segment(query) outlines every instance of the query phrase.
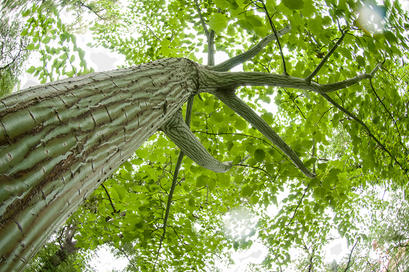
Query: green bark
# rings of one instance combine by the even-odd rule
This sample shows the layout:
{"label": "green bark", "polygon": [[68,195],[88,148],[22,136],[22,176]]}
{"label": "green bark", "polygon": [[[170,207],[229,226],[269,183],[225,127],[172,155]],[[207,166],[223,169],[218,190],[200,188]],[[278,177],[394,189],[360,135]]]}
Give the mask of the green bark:
{"label": "green bark", "polygon": [[125,161],[134,151],[175,113],[191,95],[198,91],[196,65],[187,59],[166,59],[135,67],[91,74],[80,77],[67,79],[44,85],[33,87],[0,100],[0,271],[20,271],[53,232],[60,227],[71,214],[75,211],[79,204]]}

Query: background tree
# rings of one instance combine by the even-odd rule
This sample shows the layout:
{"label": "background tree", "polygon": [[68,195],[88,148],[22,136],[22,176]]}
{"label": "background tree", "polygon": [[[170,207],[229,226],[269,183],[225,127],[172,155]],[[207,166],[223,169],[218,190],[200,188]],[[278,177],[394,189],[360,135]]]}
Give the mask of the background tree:
{"label": "background tree", "polygon": [[0,46],[1,50],[0,69],[0,96],[4,96],[7,94],[11,93],[14,87],[18,81],[18,76],[20,75],[22,68],[22,64],[26,58],[27,52],[26,47],[28,43],[24,37],[18,36],[21,31],[21,26],[18,21],[11,21],[4,13],[1,17],[0,24]]}
{"label": "background tree", "polygon": [[[188,253],[192,254],[188,264],[201,269],[206,266],[198,253],[217,247],[247,248],[251,243],[248,237],[229,243],[222,239],[207,241],[202,249],[197,242],[174,249],[186,237],[201,237],[191,230],[215,220],[213,233],[221,233],[221,215],[238,206],[246,206],[260,217],[256,230],[258,239],[268,244],[271,251],[263,266],[284,265],[290,261],[289,248],[304,244],[304,236],[317,237],[319,247],[324,244],[329,231],[333,226],[349,239],[354,239],[353,222],[359,193],[381,182],[390,184],[393,189],[407,184],[407,142],[404,137],[407,99],[406,85],[397,85],[394,77],[399,73],[395,63],[402,58],[406,41],[400,32],[408,18],[397,3],[385,3],[385,31],[381,34],[369,33],[357,19],[360,3],[346,2],[339,5],[329,1],[301,1],[298,5],[287,0],[278,5],[271,1],[220,1],[200,3],[148,1],[132,3],[127,7],[112,5],[107,12],[117,15],[118,21],[108,25],[95,24],[96,42],[126,55],[129,64],[150,61],[161,57],[182,55],[194,58],[191,52],[200,45],[211,44],[213,34],[216,49],[225,51],[233,56],[261,40],[258,49],[266,45],[266,52],[255,56],[243,66],[243,70],[269,72],[264,74],[222,74],[228,81],[230,75],[250,76],[245,82],[233,76],[232,82],[267,85],[269,78],[285,80],[279,89],[246,87],[238,90],[239,95],[261,113],[263,118],[306,163],[304,171],[310,169],[319,176],[312,180],[305,178],[281,152],[213,96],[204,95],[193,104],[192,128],[207,148],[221,159],[232,160],[234,166],[229,175],[204,172],[187,159],[181,171],[170,171],[182,185],[164,185],[157,176],[151,182],[165,189],[141,194],[150,185],[142,181],[130,196],[141,195],[141,201],[125,201],[122,186],[106,186],[113,199],[112,203],[132,203],[120,217],[130,227],[118,233],[130,235],[127,239],[117,238],[120,245],[131,242],[129,252],[146,252],[138,267],[152,268],[156,263],[145,263],[154,252],[161,252],[162,263],[177,266]],[[125,180],[129,181],[133,172],[151,171],[152,162],[160,161],[169,144],[160,136],[154,136],[154,150],[138,150],[134,163],[140,166],[123,166]],[[169,201],[164,200],[163,192],[175,197],[175,191],[186,201],[171,201],[175,226],[180,226],[181,233],[174,229],[175,235],[166,234],[164,220]],[[207,86],[212,93],[246,117],[241,102],[227,93]],[[269,102],[274,91],[278,110],[274,116],[261,108],[261,101]],[[209,69],[214,71],[227,69],[244,60],[248,54]],[[162,208],[162,218],[146,217],[155,200]],[[142,230],[147,230],[143,236],[152,244],[132,243]],[[277,216],[270,216],[263,207],[275,205],[280,211]],[[277,40],[274,32],[285,28],[291,25],[291,31]],[[193,211],[193,216],[180,223],[187,207]],[[132,36],[135,25],[144,30],[141,35]],[[193,40],[202,32],[207,41]],[[184,34],[182,29],[192,28],[192,35]],[[263,130],[247,116],[255,129]],[[279,191],[285,191],[284,198],[277,198]],[[109,202],[105,199],[100,202],[107,208]],[[185,18],[193,18],[193,26],[187,22]],[[297,81],[285,74],[305,79]],[[204,202],[209,208],[200,213]],[[167,243],[171,249],[160,250]],[[307,89],[300,92],[290,87]],[[178,256],[173,263],[168,259]],[[209,214],[220,215],[213,219]],[[357,76],[359,70],[364,75]]]}

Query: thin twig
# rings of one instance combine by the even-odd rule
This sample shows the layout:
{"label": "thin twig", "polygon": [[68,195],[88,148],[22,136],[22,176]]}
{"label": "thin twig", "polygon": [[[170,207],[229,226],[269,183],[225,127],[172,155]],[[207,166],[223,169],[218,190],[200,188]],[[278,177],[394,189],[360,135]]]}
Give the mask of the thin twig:
{"label": "thin twig", "polygon": [[392,119],[399,136],[399,141],[402,146],[406,151],[407,149],[407,147],[403,144],[401,140],[402,138],[400,131],[400,130],[395,119],[391,113],[387,108],[386,106],[378,95],[373,85],[372,80],[373,79],[369,79],[370,86],[374,94],[382,105],[385,110],[389,115],[391,119]]}
{"label": "thin twig", "polygon": [[354,249],[358,242],[358,240],[356,240],[353,246],[349,255],[347,265],[344,271],[345,272],[347,272],[349,270],[352,256]]}
{"label": "thin twig", "polygon": [[283,69],[283,73],[284,75],[288,75],[287,69],[286,68],[286,64],[282,48],[277,31],[266,6],[263,0],[259,0],[260,4],[261,3],[264,10],[269,21],[269,23],[274,33],[279,49],[282,60]]}
{"label": "thin twig", "polygon": [[239,163],[237,164],[233,164],[233,166],[238,166],[250,168],[264,172],[264,174],[266,174],[269,178],[273,179],[273,177],[264,169],[260,167],[250,165],[246,164]]}
{"label": "thin twig", "polygon": [[105,184],[101,184],[102,187],[105,191],[108,197],[110,203],[113,209],[113,213],[118,213],[119,211],[115,209],[115,208],[109,193],[105,186],[103,185]]}
{"label": "thin twig", "polygon": [[302,116],[305,121],[306,119],[306,117],[302,111],[297,104],[295,100],[297,98],[293,98],[284,87],[283,89],[284,91],[289,97],[292,101],[293,103],[296,107]]}
{"label": "thin twig", "polygon": [[[240,133],[220,132],[216,133],[205,131],[194,130],[193,133],[200,133],[214,136],[225,135],[239,136],[253,138],[263,142],[264,143],[268,145],[276,151],[280,153],[281,153],[275,146],[266,140],[252,135],[241,133]],[[283,155],[282,155],[283,157],[285,156]]]}
{"label": "thin twig", "polygon": [[403,166],[396,158],[379,140],[372,132],[368,126],[360,119],[352,113],[341,106],[325,93],[321,92],[320,93],[326,100],[332,104],[341,111],[353,119],[361,125],[367,133],[369,137],[373,139],[378,145],[381,149],[385,151],[391,158],[404,172],[408,178],[409,179],[408,173],[408,169],[404,167]]}
{"label": "thin twig", "polygon": [[298,203],[294,211],[292,216],[289,221],[286,225],[287,226],[289,226],[292,222],[295,217],[296,214],[304,198],[305,197],[308,190],[310,186],[310,182],[305,189],[303,194]]}
{"label": "thin twig", "polygon": [[[170,212],[170,209],[175,188],[177,184],[178,175],[180,170],[184,155],[185,154],[181,151],[180,150],[179,154],[175,168],[174,174],[173,175],[171,187],[168,196],[164,219],[163,220],[163,227],[162,225],[163,232],[162,234],[157,252],[157,260],[166,234],[166,229],[169,216]],[[189,98],[187,106],[186,115],[185,119],[186,121],[187,126],[190,126],[191,116],[194,99],[193,95],[192,97]],[[156,265],[156,263],[155,262],[154,269]]]}

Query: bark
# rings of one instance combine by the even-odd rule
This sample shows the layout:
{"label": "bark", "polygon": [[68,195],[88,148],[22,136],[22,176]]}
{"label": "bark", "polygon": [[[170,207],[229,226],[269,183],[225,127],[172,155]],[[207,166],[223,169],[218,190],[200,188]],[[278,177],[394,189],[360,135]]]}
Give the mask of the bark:
{"label": "bark", "polygon": [[185,154],[200,165],[213,171],[216,172],[222,173],[227,171],[231,168],[232,164],[231,162],[221,162],[212,157],[208,152],[199,142],[199,141],[190,130],[183,118],[181,111],[178,111],[175,115],[175,117],[166,122],[161,128],[166,134],[181,150]]}
{"label": "bark", "polygon": [[167,59],[131,68],[102,72],[56,82],[31,88],[0,100],[0,271],[20,271],[53,232],[60,227],[86,197],[91,193],[129,157],[147,139],[154,133],[198,90],[197,65],[186,59]]}
{"label": "bark", "polygon": [[[180,148],[198,164],[214,171],[223,172],[231,168],[231,163],[222,163],[211,157],[189,130],[177,112],[190,97],[201,91],[213,93],[221,89],[231,89],[243,85],[264,85],[299,88],[319,92],[323,85],[284,75],[245,72],[233,73],[214,71],[186,59],[166,59],[135,67],[91,74],[34,87],[0,100],[0,271],[20,271],[51,234],[61,226],[87,196],[91,193],[127,159],[131,156],[140,145],[159,129],[163,129]],[[245,119],[257,125],[256,127],[291,158],[295,165],[309,177],[315,177],[306,168],[294,152],[259,118],[231,99],[224,100]],[[234,59],[228,63],[236,65],[238,61]],[[255,52],[244,56],[242,61]]]}

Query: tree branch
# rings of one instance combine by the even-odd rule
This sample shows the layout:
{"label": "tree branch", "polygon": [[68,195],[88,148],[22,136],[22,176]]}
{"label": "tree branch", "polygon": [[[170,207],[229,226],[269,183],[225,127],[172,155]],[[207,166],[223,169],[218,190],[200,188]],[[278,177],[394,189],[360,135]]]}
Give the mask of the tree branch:
{"label": "tree branch", "polygon": [[373,139],[383,151],[385,151],[391,158],[404,172],[408,177],[408,169],[404,167],[403,166],[396,158],[379,140],[372,132],[368,126],[365,123],[352,113],[341,106],[325,93],[319,93],[329,102],[341,111],[353,119],[361,125],[367,133],[369,137]]}
{"label": "tree branch", "polygon": [[161,128],[165,133],[184,153],[186,155],[194,161],[201,166],[206,168],[215,172],[224,172],[228,171],[231,167],[231,162],[221,162],[214,158],[203,146],[200,142],[190,130],[182,118],[181,112],[180,110],[174,114]]}
{"label": "tree branch", "polygon": [[372,81],[371,79],[369,80],[370,86],[374,94],[378,100],[382,105],[385,110],[393,121],[394,124],[399,136],[399,141],[402,147],[406,150],[408,150],[406,146],[402,143],[402,137],[400,131],[400,130],[395,119],[391,113],[387,108],[386,106],[378,95],[372,83]]}
{"label": "tree branch", "polygon": [[198,12],[201,23],[206,36],[207,36],[208,40],[209,40],[210,33],[209,32],[205,21],[203,16],[202,15],[200,7],[197,1],[198,0],[194,0],[197,12]]}
{"label": "tree branch", "polygon": [[282,60],[283,69],[283,73],[284,75],[288,75],[286,67],[285,59],[283,53],[280,41],[279,42],[279,37],[276,30],[275,26],[272,21],[271,17],[265,4],[263,0],[259,0],[259,2],[261,2],[263,8],[269,21],[269,23],[273,31],[275,38],[277,42]]}
{"label": "tree branch", "polygon": [[273,33],[269,35],[264,38],[257,44],[251,48],[247,51],[230,59],[223,62],[213,67],[209,67],[209,69],[216,71],[227,71],[240,64],[245,62],[246,61],[251,59],[259,53],[265,46],[278,37],[280,37],[290,31],[290,26],[286,26],[286,27],[282,29],[276,33]]}
{"label": "tree branch", "polygon": [[316,176],[310,172],[297,155],[280,137],[274,130],[245,103],[235,95],[233,90],[220,89],[216,90],[215,94],[219,99],[247,121],[251,124],[267,138],[284,153],[303,174],[310,178],[314,178]]}
{"label": "tree branch", "polygon": [[304,192],[297,205],[294,211],[292,216],[289,221],[286,225],[287,226],[289,226],[292,222],[295,217],[296,214],[303,200],[306,195],[306,194],[308,191],[310,184],[310,182],[306,188],[305,188]]}
{"label": "tree branch", "polygon": [[[166,234],[167,222],[169,217],[171,204],[172,204],[172,200],[175,188],[177,184],[177,180],[178,176],[182,163],[184,155],[185,154],[181,151],[180,150],[179,154],[175,168],[174,174],[173,174],[171,187],[169,192],[168,197],[165,213],[165,215],[163,221],[163,232],[162,234],[157,252],[157,259],[158,257]],[[194,96],[191,96],[188,101],[187,107],[186,110],[185,121],[187,126],[190,127],[191,117],[192,110],[194,101]],[[155,265],[156,267],[156,262]]]}
{"label": "tree branch", "polygon": [[307,83],[305,79],[284,75],[272,74],[260,72],[227,72],[211,71],[212,67],[208,69],[204,68],[203,69],[199,68],[200,91],[209,91],[207,90],[222,88],[233,89],[240,86],[270,86],[301,89],[319,92],[321,85],[315,82]]}
{"label": "tree branch", "polygon": [[314,81],[308,82],[305,79],[286,75],[272,74],[260,72],[232,72],[216,71],[212,70],[212,67],[208,68],[202,67],[198,69],[199,75],[200,91],[210,91],[220,88],[234,89],[240,86],[269,86],[300,89],[313,91],[319,93],[327,93],[346,88],[358,83],[363,80],[368,78],[372,78],[375,72],[379,69],[379,64],[372,72],[357,76],[353,78],[334,83],[326,84],[320,84]]}
{"label": "tree branch", "polygon": [[321,87],[321,91],[326,92],[332,92],[337,90],[346,88],[359,82],[363,80],[364,79],[369,79],[373,78],[375,74],[379,69],[382,65],[382,63],[380,63],[369,73],[367,73],[359,75],[353,78],[338,82],[334,83],[320,85]]}
{"label": "tree branch", "polygon": [[105,184],[101,184],[102,187],[105,191],[108,197],[110,203],[113,209],[113,213],[118,213],[119,211],[115,209],[115,208],[109,193],[105,186],[103,185]]}
{"label": "tree branch", "polygon": [[332,54],[334,53],[337,48],[342,42],[344,38],[348,31],[342,31],[342,35],[331,49],[324,57],[318,65],[310,75],[306,77],[306,81],[309,82],[310,82],[315,75],[319,72],[322,67],[327,61]]}
{"label": "tree branch", "polygon": [[344,271],[345,272],[347,272],[349,270],[352,256],[354,249],[358,242],[358,240],[356,240],[353,246],[349,255],[347,265]]}

